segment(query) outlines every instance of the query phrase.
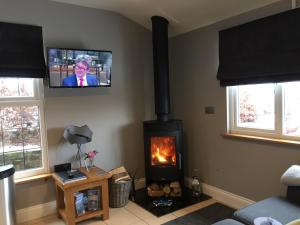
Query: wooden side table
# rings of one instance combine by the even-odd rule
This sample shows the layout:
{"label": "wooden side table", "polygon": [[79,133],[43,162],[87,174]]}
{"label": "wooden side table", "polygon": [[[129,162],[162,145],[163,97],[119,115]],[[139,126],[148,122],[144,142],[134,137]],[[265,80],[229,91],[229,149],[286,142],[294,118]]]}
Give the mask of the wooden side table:
{"label": "wooden side table", "polygon": [[[107,220],[109,217],[109,203],[108,184],[108,180],[110,177],[109,173],[97,167],[93,167],[88,171],[84,168],[80,168],[80,171],[86,175],[87,179],[75,181],[68,183],[63,183],[58,176],[54,172],[52,175],[55,182],[56,190],[56,202],[57,212],[58,216],[64,219],[67,225],[73,225],[84,220],[92,218],[98,216],[102,216],[103,220]],[[100,188],[99,203],[99,210],[93,211],[86,211],[85,214],[78,216],[76,214],[74,193],[85,190],[90,189],[97,189]]]}

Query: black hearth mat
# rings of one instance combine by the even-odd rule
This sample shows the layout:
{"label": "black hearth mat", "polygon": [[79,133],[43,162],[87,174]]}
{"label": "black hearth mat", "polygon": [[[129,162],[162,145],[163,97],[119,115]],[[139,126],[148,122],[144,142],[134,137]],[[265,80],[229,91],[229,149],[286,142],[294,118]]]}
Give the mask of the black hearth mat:
{"label": "black hearth mat", "polygon": [[189,188],[184,188],[183,193],[183,197],[181,198],[169,198],[167,199],[172,199],[174,205],[170,206],[157,207],[153,205],[153,200],[158,199],[156,198],[152,198],[147,196],[147,190],[145,189],[140,189],[135,191],[135,200],[134,202],[142,207],[151,213],[158,217],[168,214],[191,205],[210,199],[210,197],[204,194],[203,194],[199,197],[193,197],[192,194],[192,190],[188,189]]}
{"label": "black hearth mat", "polygon": [[176,219],[163,224],[164,225],[210,225],[216,222],[224,219],[231,218],[235,210],[219,203],[216,203],[209,206],[186,215],[178,218]]}

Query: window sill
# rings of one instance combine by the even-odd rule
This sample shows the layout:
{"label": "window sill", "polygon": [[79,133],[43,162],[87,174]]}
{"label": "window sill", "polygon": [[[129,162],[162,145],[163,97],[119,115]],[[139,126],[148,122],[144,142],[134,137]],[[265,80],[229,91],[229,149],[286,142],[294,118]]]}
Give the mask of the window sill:
{"label": "window sill", "polygon": [[42,174],[34,176],[22,178],[16,179],[14,179],[14,181],[16,185],[21,184],[27,183],[43,179],[46,181],[50,178],[52,178],[52,174],[50,173],[45,173],[47,174]]}
{"label": "window sill", "polygon": [[239,139],[246,140],[260,141],[263,142],[268,142],[282,144],[292,145],[296,146],[295,145],[299,146],[300,145],[300,141],[296,141],[284,139],[272,138],[264,137],[252,136],[248,135],[234,134],[230,133],[222,134],[222,136],[225,138]]}

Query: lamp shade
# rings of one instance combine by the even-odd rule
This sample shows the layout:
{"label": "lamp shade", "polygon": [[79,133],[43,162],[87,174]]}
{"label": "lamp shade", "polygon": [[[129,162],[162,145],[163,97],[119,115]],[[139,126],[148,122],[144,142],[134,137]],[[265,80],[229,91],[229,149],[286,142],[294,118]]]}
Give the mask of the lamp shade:
{"label": "lamp shade", "polygon": [[85,125],[80,127],[72,125],[69,125],[69,126],[65,128],[64,133],[63,135],[66,140],[72,144],[84,144],[86,143],[91,142],[93,133],[89,128],[87,125]]}

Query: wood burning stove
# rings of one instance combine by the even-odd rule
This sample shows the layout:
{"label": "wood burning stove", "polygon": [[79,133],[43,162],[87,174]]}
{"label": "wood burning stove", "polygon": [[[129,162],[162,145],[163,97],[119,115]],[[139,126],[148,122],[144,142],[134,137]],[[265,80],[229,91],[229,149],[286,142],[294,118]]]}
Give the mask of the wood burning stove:
{"label": "wood burning stove", "polygon": [[183,186],[183,159],[182,120],[169,120],[170,107],[169,86],[168,38],[168,22],[164,17],[155,16],[151,18],[152,22],[154,69],[155,102],[155,112],[157,116],[157,120],[144,122],[144,139],[145,161],[145,173],[147,186],[154,182],[166,182],[179,181]]}
{"label": "wood burning stove", "polygon": [[144,139],[145,161],[145,170],[146,180],[147,186],[154,182],[167,182],[178,181],[183,184],[183,154],[182,125],[182,121],[178,120],[161,121],[156,120],[152,121],[144,121]]}
{"label": "wood burning stove", "polygon": [[[162,190],[164,186],[166,195],[181,196],[181,190],[180,185],[183,186],[183,141],[182,120],[169,120],[170,108],[169,83],[168,38],[168,22],[165,18],[157,16],[152,16],[153,51],[154,73],[155,101],[155,112],[157,116],[157,120],[149,121],[144,121],[144,139],[145,161],[145,174],[147,187],[153,183],[152,187],[159,190],[150,190],[150,192],[157,197],[163,193]],[[171,186],[169,184],[173,182]]]}

